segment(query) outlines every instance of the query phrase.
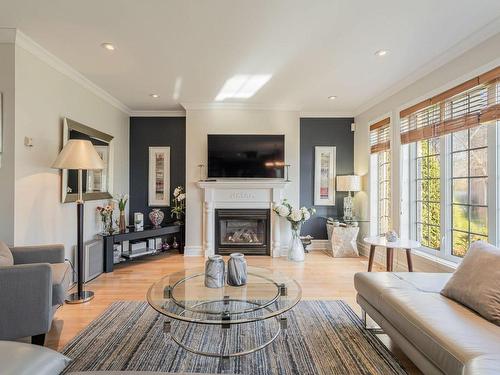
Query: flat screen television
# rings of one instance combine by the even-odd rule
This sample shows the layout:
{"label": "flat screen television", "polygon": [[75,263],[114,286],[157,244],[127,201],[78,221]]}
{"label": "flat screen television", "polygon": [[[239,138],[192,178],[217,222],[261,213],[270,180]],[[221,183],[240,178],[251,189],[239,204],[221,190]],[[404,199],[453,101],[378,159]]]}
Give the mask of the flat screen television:
{"label": "flat screen television", "polygon": [[208,135],[208,178],[284,178],[284,135],[234,135]]}

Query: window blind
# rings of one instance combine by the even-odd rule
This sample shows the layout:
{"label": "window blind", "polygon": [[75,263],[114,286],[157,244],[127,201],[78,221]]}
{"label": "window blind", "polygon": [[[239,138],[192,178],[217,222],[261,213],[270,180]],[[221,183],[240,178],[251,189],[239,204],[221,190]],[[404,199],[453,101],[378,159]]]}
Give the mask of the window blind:
{"label": "window blind", "polygon": [[421,102],[400,112],[401,140],[403,144],[419,141],[470,128],[489,122],[500,119],[500,66],[492,70],[444,92]]}
{"label": "window blind", "polygon": [[375,123],[370,126],[370,139],[371,153],[376,153],[390,149],[390,118],[385,118]]}

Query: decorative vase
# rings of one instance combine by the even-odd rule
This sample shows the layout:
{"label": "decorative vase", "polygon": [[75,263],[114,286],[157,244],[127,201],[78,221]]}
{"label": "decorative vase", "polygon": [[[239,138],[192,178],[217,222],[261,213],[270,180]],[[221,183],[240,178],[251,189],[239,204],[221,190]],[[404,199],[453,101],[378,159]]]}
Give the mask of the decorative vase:
{"label": "decorative vase", "polygon": [[110,216],[104,217],[102,221],[103,225],[103,232],[107,234],[111,234],[114,232],[113,225],[113,219],[111,215]]}
{"label": "decorative vase", "polygon": [[149,218],[152,224],[156,227],[160,226],[164,218],[164,213],[159,209],[153,209],[149,214]]}
{"label": "decorative vase", "polygon": [[171,246],[172,246],[173,249],[177,249],[179,247],[179,243],[176,241],[176,237],[174,236],[173,242]]}
{"label": "decorative vase", "polygon": [[245,258],[243,254],[239,253],[232,253],[228,262],[227,273],[227,281],[228,285],[235,286],[242,286],[246,284],[247,280],[247,263]]}
{"label": "decorative vase", "polygon": [[289,245],[288,254],[288,260],[298,262],[303,262],[305,258],[304,248],[302,242],[300,238],[300,232],[301,226],[300,224],[292,223],[292,237]]}
{"label": "decorative vase", "polygon": [[169,246],[168,242],[164,241],[166,242],[163,242],[162,246],[162,250],[166,250],[165,251],[170,249],[170,244]]}
{"label": "decorative vase", "polygon": [[119,228],[120,232],[125,232],[126,228],[125,213],[125,211],[120,211],[119,222]]}
{"label": "decorative vase", "polygon": [[218,255],[214,255],[209,257],[205,264],[205,286],[209,288],[220,288],[224,286],[224,277],[225,269],[224,262],[222,256]]}

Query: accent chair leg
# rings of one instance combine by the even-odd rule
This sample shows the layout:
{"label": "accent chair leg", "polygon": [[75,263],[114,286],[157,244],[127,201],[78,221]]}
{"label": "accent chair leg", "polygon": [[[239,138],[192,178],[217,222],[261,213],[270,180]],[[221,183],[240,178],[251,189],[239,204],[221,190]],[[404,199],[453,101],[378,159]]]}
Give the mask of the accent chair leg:
{"label": "accent chair leg", "polygon": [[374,258],[375,252],[375,247],[376,246],[372,245],[370,247],[369,259],[368,268],[368,272],[371,272],[372,270]]}
{"label": "accent chair leg", "polygon": [[45,334],[40,334],[31,337],[31,343],[35,345],[44,346],[45,340]]}

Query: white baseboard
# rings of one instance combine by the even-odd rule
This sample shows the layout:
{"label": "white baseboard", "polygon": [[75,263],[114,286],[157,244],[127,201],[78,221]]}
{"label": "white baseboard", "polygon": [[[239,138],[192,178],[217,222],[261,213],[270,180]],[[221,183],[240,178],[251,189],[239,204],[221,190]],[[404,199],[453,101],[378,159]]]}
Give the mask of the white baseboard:
{"label": "white baseboard", "polygon": [[[412,252],[413,270],[415,272],[454,272],[455,268],[452,266],[444,264],[437,259],[433,259],[431,255],[427,256],[423,256],[419,251]],[[408,272],[406,256],[406,252],[399,249],[395,249],[394,256],[394,263],[393,268],[395,272]],[[385,248],[377,247],[375,251],[374,262],[379,265],[384,269],[386,268],[386,253]],[[359,253],[367,257],[369,256],[369,246],[362,242],[358,242]]]}
{"label": "white baseboard", "polygon": [[204,256],[204,254],[202,246],[185,246],[184,251],[184,256]]}

